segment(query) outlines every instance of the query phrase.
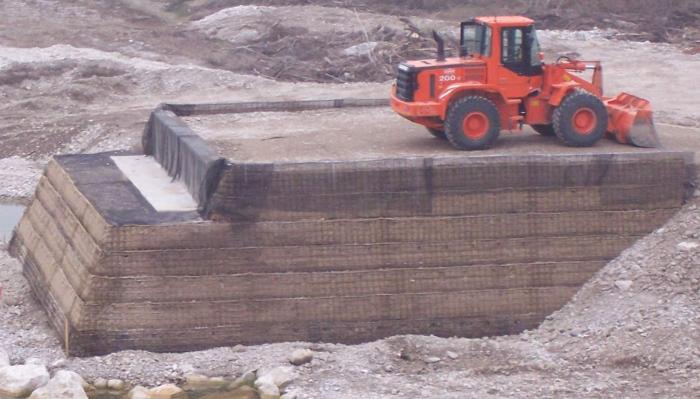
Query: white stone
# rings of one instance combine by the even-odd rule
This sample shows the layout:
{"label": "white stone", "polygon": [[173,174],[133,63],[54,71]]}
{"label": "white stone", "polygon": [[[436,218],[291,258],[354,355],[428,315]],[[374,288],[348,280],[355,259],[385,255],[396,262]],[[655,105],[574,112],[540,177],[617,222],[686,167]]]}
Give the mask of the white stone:
{"label": "white stone", "polygon": [[131,389],[127,395],[127,399],[151,399],[150,390],[142,386],[137,386],[132,389]]}
{"label": "white stone", "polygon": [[94,387],[97,389],[107,389],[107,387],[108,383],[106,379],[102,378],[96,378],[93,382]]}
{"label": "white stone", "polygon": [[269,383],[265,382],[260,384],[257,388],[260,395],[260,399],[279,399],[280,395],[280,389],[276,385]]}
{"label": "white stone", "polygon": [[627,290],[632,286],[633,282],[629,280],[618,280],[614,283],[617,288],[622,291],[626,291]]}
{"label": "white stone", "polygon": [[299,394],[297,391],[290,391],[292,392],[288,392],[281,396],[280,399],[298,399],[300,395]]}
{"label": "white stone", "polygon": [[377,42],[369,41],[352,46],[344,49],[343,52],[344,55],[357,57],[362,56],[366,56],[370,54],[376,47],[378,43]]}
{"label": "white stone", "polygon": [[37,388],[46,384],[49,380],[49,374],[45,366],[33,365],[17,365],[5,367],[0,369],[0,396],[4,395],[12,397],[23,397],[28,395]]}
{"label": "white stone", "polygon": [[119,379],[109,379],[107,382],[107,387],[110,389],[119,391],[124,389],[125,385],[123,381]]}
{"label": "white stone", "polygon": [[281,366],[272,369],[268,371],[259,372],[260,375],[255,382],[255,387],[258,388],[262,385],[267,384],[271,384],[277,386],[281,390],[288,386],[293,380],[295,376],[294,372],[292,367],[288,367]]}
{"label": "white stone", "polygon": [[31,358],[27,358],[24,363],[27,365],[33,365],[46,367],[46,362],[39,358],[33,357],[29,357]]}
{"label": "white stone", "polygon": [[236,379],[228,385],[228,390],[233,390],[243,386],[249,386],[253,387],[256,380],[257,379],[255,371],[248,371]]}
{"label": "white stone", "polygon": [[436,363],[441,361],[442,360],[438,357],[428,357],[423,360],[427,363]]}
{"label": "white stone", "polygon": [[685,241],[680,243],[676,246],[683,251],[690,251],[696,249],[700,246],[697,242],[693,242]]}
{"label": "white stone", "polygon": [[88,397],[84,390],[85,382],[79,375],[74,372],[66,370],[59,370],[47,384],[35,390],[28,399],[88,399]]}
{"label": "white stone", "polygon": [[447,357],[453,360],[457,359],[460,356],[456,353],[451,351],[447,351],[446,354]]}
{"label": "white stone", "polygon": [[289,358],[290,363],[294,365],[299,366],[310,362],[313,358],[314,352],[309,349],[298,349],[294,350]]}
{"label": "white stone", "polygon": [[187,396],[184,390],[180,388],[173,384],[164,384],[166,385],[159,386],[150,390],[150,394],[151,398],[156,399],[173,399],[184,398]]}

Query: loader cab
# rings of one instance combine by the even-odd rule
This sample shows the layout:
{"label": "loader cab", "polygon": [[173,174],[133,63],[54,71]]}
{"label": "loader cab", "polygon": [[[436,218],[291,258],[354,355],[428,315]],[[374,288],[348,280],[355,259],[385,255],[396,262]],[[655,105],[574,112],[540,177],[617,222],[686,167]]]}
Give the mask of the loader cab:
{"label": "loader cab", "polygon": [[542,74],[542,62],[540,58],[540,48],[533,20],[523,17],[479,17],[461,23],[460,46],[460,57],[477,57],[493,61],[490,66],[501,66],[520,76],[536,76]]}

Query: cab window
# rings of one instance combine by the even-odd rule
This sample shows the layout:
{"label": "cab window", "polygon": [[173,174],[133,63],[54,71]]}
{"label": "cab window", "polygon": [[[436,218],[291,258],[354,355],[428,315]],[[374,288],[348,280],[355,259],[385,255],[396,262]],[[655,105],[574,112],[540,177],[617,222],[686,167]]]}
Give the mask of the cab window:
{"label": "cab window", "polygon": [[522,64],[524,51],[523,50],[523,32],[522,28],[503,28],[502,31],[502,55],[501,53],[502,64]]}
{"label": "cab window", "polygon": [[491,56],[491,49],[492,29],[487,26],[470,23],[463,23],[462,27],[460,49],[460,55],[466,55],[479,54],[485,56]]}
{"label": "cab window", "polygon": [[526,27],[506,27],[501,29],[501,64],[506,68],[520,75],[527,76],[534,76],[542,73],[542,65],[539,59],[539,53],[540,49],[534,26]]}

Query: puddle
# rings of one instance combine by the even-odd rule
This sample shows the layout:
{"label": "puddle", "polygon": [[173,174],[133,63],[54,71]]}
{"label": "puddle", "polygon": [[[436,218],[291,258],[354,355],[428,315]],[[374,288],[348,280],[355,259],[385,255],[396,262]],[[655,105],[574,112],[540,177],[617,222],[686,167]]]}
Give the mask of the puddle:
{"label": "puddle", "polygon": [[5,203],[0,203],[0,242],[7,242],[11,239],[13,230],[19,221],[24,212],[25,206],[17,204]]}

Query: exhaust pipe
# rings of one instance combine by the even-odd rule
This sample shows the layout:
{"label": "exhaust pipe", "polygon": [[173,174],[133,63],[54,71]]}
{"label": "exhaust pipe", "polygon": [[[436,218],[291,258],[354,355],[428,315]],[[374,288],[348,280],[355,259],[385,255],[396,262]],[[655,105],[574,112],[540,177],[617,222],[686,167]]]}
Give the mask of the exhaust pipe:
{"label": "exhaust pipe", "polygon": [[440,36],[434,29],[432,32],[434,40],[436,41],[437,47],[437,61],[444,61],[445,59],[444,41]]}

